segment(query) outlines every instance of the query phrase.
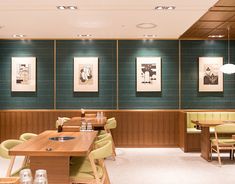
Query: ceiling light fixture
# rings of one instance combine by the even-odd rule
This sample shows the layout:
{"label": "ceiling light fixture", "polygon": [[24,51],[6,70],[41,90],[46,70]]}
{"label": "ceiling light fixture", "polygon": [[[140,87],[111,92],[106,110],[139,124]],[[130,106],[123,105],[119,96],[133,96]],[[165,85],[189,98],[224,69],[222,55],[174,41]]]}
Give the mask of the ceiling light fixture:
{"label": "ceiling light fixture", "polygon": [[89,34],[79,34],[78,37],[84,37],[82,38],[87,37],[91,37],[93,35]]}
{"label": "ceiling light fixture", "polygon": [[156,27],[157,27],[157,25],[153,23],[141,23],[136,25],[137,28],[146,29],[152,29]]}
{"label": "ceiling light fixture", "polygon": [[156,36],[157,35],[147,34],[142,35],[146,38],[155,38]]}
{"label": "ceiling light fixture", "polygon": [[12,37],[17,38],[22,38],[26,36],[27,35],[19,34],[16,34],[12,35]]}
{"label": "ceiling light fixture", "polygon": [[56,8],[59,10],[74,10],[78,9],[77,6],[57,6]]}
{"label": "ceiling light fixture", "polygon": [[176,7],[174,6],[157,6],[156,5],[155,10],[175,10]]}
{"label": "ceiling light fixture", "polygon": [[212,38],[222,38],[226,35],[210,35],[207,37]]}
{"label": "ceiling light fixture", "polygon": [[231,74],[235,73],[235,65],[230,63],[230,29],[228,26],[228,57],[227,55],[228,59],[228,63],[223,65],[224,66],[220,67],[220,69],[223,73],[227,74]]}

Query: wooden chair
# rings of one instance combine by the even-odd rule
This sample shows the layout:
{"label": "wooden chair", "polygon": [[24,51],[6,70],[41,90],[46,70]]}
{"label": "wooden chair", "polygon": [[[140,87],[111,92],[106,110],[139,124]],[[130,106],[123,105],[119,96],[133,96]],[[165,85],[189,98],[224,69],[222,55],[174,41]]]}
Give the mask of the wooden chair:
{"label": "wooden chair", "polygon": [[10,156],[8,153],[10,149],[18,145],[19,144],[23,143],[23,141],[14,139],[8,139],[10,140],[3,141],[0,145],[0,156],[6,159],[9,159],[10,161],[10,162],[7,172],[6,177],[8,177],[18,175],[19,172],[22,168],[23,170],[23,167],[21,168],[17,171],[12,174],[12,170],[15,160],[15,156]]}
{"label": "wooden chair", "polygon": [[96,118],[97,114],[85,114],[85,118]]}
{"label": "wooden chair", "polygon": [[[232,156],[233,155],[235,143],[235,141],[231,136],[232,133],[235,133],[235,123],[224,123],[226,124],[222,124],[215,127],[215,138],[212,138],[211,141],[211,157],[212,159],[212,155],[213,151],[217,153],[218,154],[218,158],[219,164],[221,167],[221,163],[220,150],[227,150],[231,151]],[[230,134],[229,138],[228,136],[224,137],[225,134]]]}
{"label": "wooden chair", "polygon": [[105,183],[110,184],[110,182],[106,168],[104,162],[104,158],[105,158],[111,155],[112,151],[112,145],[111,141],[104,141],[99,143],[99,148],[96,149],[90,152],[88,156],[89,160],[88,160],[84,157],[78,161],[74,162],[70,167],[70,183],[74,184],[75,183],[88,183],[99,184],[103,184]]}
{"label": "wooden chair", "polygon": [[[110,117],[107,121],[107,122],[104,127],[104,131],[102,131],[101,130],[100,135],[107,133],[110,133],[112,137],[111,130],[111,129],[115,129],[117,126],[117,122],[115,118],[113,116],[111,119]],[[112,138],[112,142],[113,146],[112,145],[113,152],[112,152],[113,154],[112,155],[114,161],[116,156],[115,145],[113,140],[113,136]]]}
{"label": "wooden chair", "polygon": [[22,141],[26,141],[32,138],[37,136],[37,134],[31,133],[24,133],[20,135],[19,139]]}
{"label": "wooden chair", "polygon": [[62,131],[65,132],[80,132],[80,126],[69,126],[65,125],[67,126],[63,126]]}

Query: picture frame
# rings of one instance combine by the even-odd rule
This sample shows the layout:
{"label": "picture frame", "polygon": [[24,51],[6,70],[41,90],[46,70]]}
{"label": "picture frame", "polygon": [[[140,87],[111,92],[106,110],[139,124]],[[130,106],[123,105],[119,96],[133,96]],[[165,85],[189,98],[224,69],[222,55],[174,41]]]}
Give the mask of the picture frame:
{"label": "picture frame", "polygon": [[35,92],[36,90],[36,57],[12,57],[11,76],[11,91],[14,92]]}
{"label": "picture frame", "polygon": [[161,92],[161,57],[137,57],[136,60],[136,91],[139,92]]}
{"label": "picture frame", "polygon": [[223,92],[223,74],[220,70],[220,68],[223,64],[223,57],[199,57],[199,92]]}
{"label": "picture frame", "polygon": [[99,60],[98,57],[74,57],[74,92],[98,92],[98,71],[98,64]]}

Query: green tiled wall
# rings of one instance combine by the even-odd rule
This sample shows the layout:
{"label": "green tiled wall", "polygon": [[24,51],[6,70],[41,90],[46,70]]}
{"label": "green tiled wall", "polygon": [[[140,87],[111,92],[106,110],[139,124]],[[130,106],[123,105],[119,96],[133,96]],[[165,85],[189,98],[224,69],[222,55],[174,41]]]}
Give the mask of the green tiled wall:
{"label": "green tiled wall", "polygon": [[[179,71],[178,67],[179,63],[178,58],[178,40],[165,41],[167,40],[158,41],[148,40],[133,41],[127,40],[125,41],[119,41],[119,106],[120,109],[178,109],[179,88],[178,79],[179,78],[178,71]],[[161,57],[162,69],[162,92],[152,92],[136,93],[136,57]]]}
{"label": "green tiled wall", "polygon": [[[53,41],[12,41],[0,41],[0,109],[49,109],[53,108],[53,46]],[[36,92],[17,92],[11,93],[11,57],[36,57],[37,84],[37,88]]]}
{"label": "green tiled wall", "polygon": [[[182,108],[185,109],[231,109],[235,108],[235,74],[230,75],[224,74],[224,92],[220,93],[216,93],[212,92],[208,93],[198,93],[198,57],[224,57],[224,63],[227,63],[227,41],[181,41],[181,61],[182,93]],[[235,43],[233,40],[231,43],[231,62],[235,63]]]}
{"label": "green tiled wall", "polygon": [[[116,40],[83,41],[83,40],[60,40],[56,42],[56,99],[56,108],[61,109],[77,109],[81,108],[98,109],[116,109],[117,105],[121,109],[179,109],[179,41],[175,40],[157,40],[153,41],[131,40],[122,40],[118,41],[118,67],[119,75],[118,104],[116,104],[117,96],[116,92],[117,76],[116,74],[117,66]],[[0,43],[0,109],[53,109],[54,101],[53,91],[54,85],[54,40],[30,41],[1,40]],[[235,108],[235,74],[229,75],[224,74],[224,93],[198,93],[198,57],[214,56],[223,57],[225,62],[227,62],[227,41],[181,41],[181,109],[231,109]],[[74,57],[99,57],[99,93],[73,93],[73,61]],[[155,57],[161,57],[162,63],[162,91],[151,93],[136,93],[136,79],[135,75],[136,69],[136,57]],[[11,57],[36,57],[37,61],[37,90],[35,93],[11,92]],[[231,62],[235,63],[235,41],[231,41]]]}
{"label": "green tiled wall", "polygon": [[[74,109],[78,108],[97,109],[116,109],[116,41],[87,41],[57,41],[57,66],[56,64],[57,72],[57,109]],[[97,93],[73,92],[73,63],[74,57],[99,57],[99,92]]]}

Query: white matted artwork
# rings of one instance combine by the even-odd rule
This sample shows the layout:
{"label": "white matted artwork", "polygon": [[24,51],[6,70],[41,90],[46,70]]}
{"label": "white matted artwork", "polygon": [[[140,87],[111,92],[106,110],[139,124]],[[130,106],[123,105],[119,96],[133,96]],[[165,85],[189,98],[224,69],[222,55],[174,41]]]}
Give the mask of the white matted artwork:
{"label": "white matted artwork", "polygon": [[136,76],[137,88],[137,92],[160,92],[161,90],[161,57],[137,57],[136,62]]}
{"label": "white matted artwork", "polygon": [[220,70],[220,68],[223,64],[223,57],[199,57],[199,92],[223,92],[223,74]]}
{"label": "white matted artwork", "polygon": [[98,57],[75,57],[74,60],[74,92],[98,92]]}
{"label": "white matted artwork", "polygon": [[36,57],[12,57],[12,77],[11,81],[12,83],[11,88],[13,92],[35,92],[36,90]]}

